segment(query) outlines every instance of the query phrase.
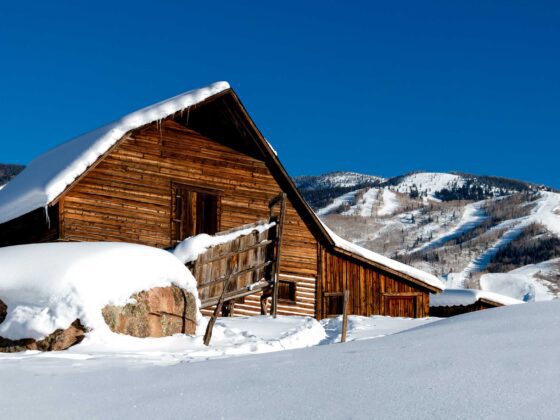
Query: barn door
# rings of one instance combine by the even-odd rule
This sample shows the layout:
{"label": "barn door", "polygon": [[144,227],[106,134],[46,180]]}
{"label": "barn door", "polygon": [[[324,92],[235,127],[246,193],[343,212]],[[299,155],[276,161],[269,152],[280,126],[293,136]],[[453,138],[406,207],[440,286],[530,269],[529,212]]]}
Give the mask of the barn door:
{"label": "barn door", "polygon": [[417,317],[417,296],[411,295],[398,295],[388,296],[383,296],[384,304],[384,316],[413,318]]}
{"label": "barn door", "polygon": [[344,297],[344,292],[331,292],[329,293],[324,293],[323,298],[323,312],[322,317],[324,318],[335,317],[343,313]]}
{"label": "barn door", "polygon": [[173,185],[173,207],[172,212],[173,216],[172,221],[173,226],[172,233],[172,240],[176,243],[181,241],[188,237],[204,233],[213,235],[219,231],[219,220],[220,198],[219,194],[186,186],[178,185]]}

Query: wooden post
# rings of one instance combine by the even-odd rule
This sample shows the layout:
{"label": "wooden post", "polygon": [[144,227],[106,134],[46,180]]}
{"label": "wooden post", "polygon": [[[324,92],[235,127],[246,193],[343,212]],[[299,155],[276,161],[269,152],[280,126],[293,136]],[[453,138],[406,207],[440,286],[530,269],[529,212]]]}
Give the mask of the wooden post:
{"label": "wooden post", "polygon": [[275,261],[273,267],[273,286],[272,295],[271,314],[275,319],[277,316],[278,292],[278,286],[280,267],[280,262],[282,246],[283,229],[286,207],[286,194],[282,192],[279,196],[272,200],[270,205],[271,217],[272,215],[272,207],[280,200],[280,213],[277,219],[276,231],[277,233]]}
{"label": "wooden post", "polygon": [[349,295],[349,291],[347,288],[344,293],[343,308],[342,330],[341,333],[341,343],[347,342],[346,341],[347,336],[348,316],[348,307]]}
{"label": "wooden post", "polygon": [[230,275],[224,283],[222,292],[219,299],[212,316],[207,326],[204,337],[204,345],[208,346],[210,342],[212,335],[212,331],[215,323],[217,319],[218,315],[221,311],[223,305],[225,293],[230,281],[231,277]]}

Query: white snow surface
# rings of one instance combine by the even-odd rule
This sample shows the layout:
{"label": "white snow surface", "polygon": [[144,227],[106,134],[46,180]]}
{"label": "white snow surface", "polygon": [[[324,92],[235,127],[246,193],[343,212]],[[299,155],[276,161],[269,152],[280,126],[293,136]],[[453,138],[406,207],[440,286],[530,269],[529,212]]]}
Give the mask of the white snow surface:
{"label": "white snow surface", "polygon": [[[82,357],[68,352],[12,354],[0,355],[0,382],[6,385],[0,394],[2,417],[24,419],[41,417],[66,419],[71,418],[215,418],[242,419],[260,417],[266,408],[266,418],[301,418],[310,419],[343,418],[370,419],[373,412],[376,418],[422,418],[445,419],[451,418],[556,419],[560,410],[560,391],[557,385],[560,374],[560,357],[557,350],[560,339],[560,302],[553,302],[510,306],[457,316],[382,338],[243,357],[229,358],[198,363],[176,363],[162,366],[111,357]],[[30,384],[46,384],[36,393]]]}
{"label": "white snow surface", "polygon": [[243,228],[225,233],[219,233],[213,236],[206,234],[201,234],[187,238],[179,243],[171,252],[184,264],[191,262],[196,260],[200,254],[204,253],[208,248],[231,241],[241,236],[247,235],[255,231],[261,233],[271,228],[276,223],[273,222],[260,224],[254,227]]}
{"label": "white snow surface", "polygon": [[400,206],[400,203],[395,192],[385,189],[383,191],[383,204],[381,208],[377,211],[378,216],[385,216],[393,214]]}
{"label": "white snow surface", "polygon": [[231,86],[226,82],[217,82],[203,88],[193,90],[134,112],[114,122],[82,135],[47,152],[34,160],[0,192],[0,224],[11,220],[36,209],[46,206],[59,195],[77,178],[82,174],[119,140],[128,132],[150,123],[161,120],[183,110],[227,89]]}
{"label": "white snow surface", "polygon": [[322,222],[321,222],[327,232],[335,243],[335,245],[345,250],[377,263],[421,281],[440,290],[444,290],[445,288],[444,283],[435,276],[431,274],[374,252],[352,243],[342,238],[335,233],[327,226]]}
{"label": "white snow surface", "polygon": [[474,229],[482,223],[488,217],[483,208],[485,201],[483,200],[467,204],[464,208],[463,213],[459,222],[456,226],[449,230],[443,232],[431,241],[409,251],[409,253],[418,252],[423,250],[436,248]]}
{"label": "white snow surface", "polygon": [[125,305],[134,293],[153,288],[174,285],[184,288],[194,295],[199,303],[195,279],[187,268],[169,252],[147,246],[122,243],[49,243],[0,248],[0,297],[8,307],[7,317],[0,325],[0,336],[11,339],[31,338],[41,339],[60,328],[65,329],[78,318],[82,324],[99,334],[112,335],[102,316],[101,310],[106,304]]}
{"label": "white snow surface", "polygon": [[[408,330],[440,320],[440,318],[406,318],[383,316],[374,316],[368,317],[352,315],[348,317],[347,341],[351,341],[378,338]],[[324,327],[328,343],[339,343],[341,338],[342,326],[342,315],[334,318],[326,318],[320,321],[321,325]]]}
{"label": "white snow surface", "polygon": [[404,193],[410,193],[411,191],[416,189],[420,194],[425,193],[431,198],[435,199],[434,194],[444,189],[450,189],[463,186],[465,182],[464,178],[458,175],[446,173],[430,172],[419,172],[407,175],[400,181],[397,187],[397,191]]}
{"label": "white snow surface", "polygon": [[[279,316],[275,319],[270,316],[252,316],[248,317],[219,318],[214,326],[211,345],[207,347],[203,343],[203,337],[209,318],[205,316],[198,326],[195,336],[179,334],[170,337],[152,338],[140,338],[119,334],[101,334],[95,331],[88,332],[82,342],[65,351],[56,353],[61,358],[88,360],[108,359],[146,364],[168,365],[183,362],[197,362],[211,359],[249,355],[331,344],[340,342],[341,324],[341,317],[320,321],[310,317],[294,316]],[[439,320],[439,318],[425,318],[417,319],[405,318],[349,316],[347,341],[376,338],[396,333]],[[28,352],[17,353],[17,358],[40,359],[47,357],[54,357],[54,353]],[[3,357],[0,352],[0,364],[11,356]]]}
{"label": "white snow surface", "polygon": [[468,306],[475,303],[482,298],[502,305],[511,305],[523,303],[523,301],[507,296],[487,291],[471,289],[445,289],[442,293],[436,294],[430,294],[430,307]]}
{"label": "white snow surface", "polygon": [[[558,292],[552,291],[556,288],[550,281],[546,280],[546,276],[554,276],[560,279],[560,258],[559,258],[535,264],[532,264],[518,268],[507,273],[489,273],[482,275],[479,281],[482,289],[504,294],[525,301],[545,301],[558,298]],[[545,278],[542,278],[543,274]]]}
{"label": "white snow surface", "polygon": [[323,208],[319,209],[316,213],[318,216],[322,216],[327,215],[335,211],[343,205],[348,205],[350,206],[354,204],[356,195],[359,190],[356,190],[342,195],[334,199],[332,203],[329,204]]}

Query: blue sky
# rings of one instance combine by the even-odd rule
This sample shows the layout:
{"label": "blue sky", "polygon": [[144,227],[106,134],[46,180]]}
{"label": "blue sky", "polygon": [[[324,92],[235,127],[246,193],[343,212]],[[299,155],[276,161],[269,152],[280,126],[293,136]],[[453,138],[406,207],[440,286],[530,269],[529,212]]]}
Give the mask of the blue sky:
{"label": "blue sky", "polygon": [[45,2],[0,5],[0,162],[24,163],[53,146],[153,102],[222,79],[230,82],[292,175],[314,174],[341,169],[390,176],[413,170],[457,171],[513,177],[560,187],[560,2],[428,2],[347,2],[326,0],[318,2],[176,1],[154,2],[56,2],[56,7]]}

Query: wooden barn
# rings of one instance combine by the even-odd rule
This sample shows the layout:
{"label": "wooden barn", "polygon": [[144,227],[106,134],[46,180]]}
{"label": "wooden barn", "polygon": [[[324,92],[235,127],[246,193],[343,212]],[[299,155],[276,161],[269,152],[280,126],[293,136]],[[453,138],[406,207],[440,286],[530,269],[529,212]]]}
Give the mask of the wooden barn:
{"label": "wooden barn", "polygon": [[[171,248],[187,237],[201,233],[213,234],[265,219],[269,216],[269,202],[281,192],[287,196],[279,265],[279,292],[278,314],[309,315],[321,318],[341,314],[345,290],[349,292],[348,309],[349,314],[424,317],[429,315],[430,293],[439,293],[444,287],[436,277],[347,242],[324,226],[302,197],[271,146],[259,131],[236,94],[224,81],[194,90],[130,114],[113,123],[76,138],[40,156],[0,192],[0,246],[51,241],[120,241],[143,244],[161,248]],[[236,314],[245,315],[260,313],[259,295],[249,295],[236,303]]]}
{"label": "wooden barn", "polygon": [[430,305],[430,316],[437,317],[449,317],[466,313],[504,306],[523,303],[522,301],[503,295],[491,292],[472,289],[445,289],[441,294],[431,296]]}

